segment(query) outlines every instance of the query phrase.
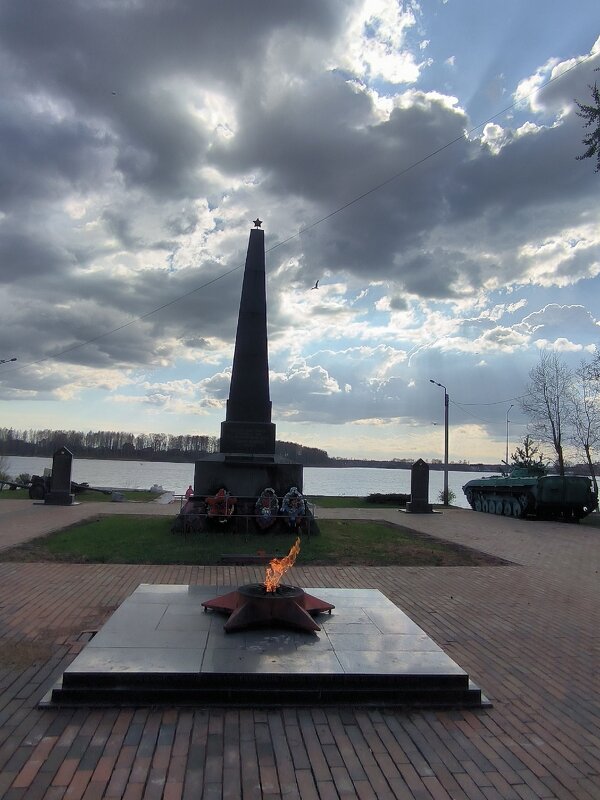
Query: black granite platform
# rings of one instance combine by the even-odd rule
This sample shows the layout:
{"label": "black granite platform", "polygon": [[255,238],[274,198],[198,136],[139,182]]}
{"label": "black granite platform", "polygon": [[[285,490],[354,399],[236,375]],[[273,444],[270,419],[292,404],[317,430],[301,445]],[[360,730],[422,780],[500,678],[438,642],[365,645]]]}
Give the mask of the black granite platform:
{"label": "black granite platform", "polygon": [[41,707],[73,706],[200,705],[250,705],[254,706],[339,704],[426,707],[479,707],[488,703],[466,673],[428,635],[379,591],[370,589],[305,588],[307,592],[335,605],[333,612],[314,616],[322,630],[312,633],[272,627],[227,633],[222,628],[228,616],[214,611],[205,612],[200,603],[237,587],[141,584],[117,610],[65,671],[60,682],[44,697]]}

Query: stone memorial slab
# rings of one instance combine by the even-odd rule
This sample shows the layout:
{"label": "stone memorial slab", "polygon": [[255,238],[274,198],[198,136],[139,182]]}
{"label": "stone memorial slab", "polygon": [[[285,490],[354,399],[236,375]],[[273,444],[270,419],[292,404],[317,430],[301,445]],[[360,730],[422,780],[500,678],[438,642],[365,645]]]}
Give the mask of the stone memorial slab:
{"label": "stone memorial slab", "polygon": [[235,587],[168,585],[141,585],[129,596],[65,671],[61,680],[42,701],[41,707],[91,705],[95,706],[180,705],[242,705],[255,706],[344,704],[413,707],[480,707],[488,703],[464,671],[422,629],[378,590],[355,590],[320,587],[304,589],[336,607],[331,612],[315,615],[321,630],[310,633],[273,625],[231,633],[223,631],[227,615],[203,608],[201,602],[233,591]]}
{"label": "stone memorial slab", "polygon": [[429,502],[429,466],[424,460],[419,459],[412,465],[411,472],[411,497],[406,506],[406,513],[432,513],[433,509]]}
{"label": "stone memorial slab", "polygon": [[52,475],[51,479],[50,490],[46,495],[44,499],[45,504],[60,505],[69,505],[73,504],[74,496],[71,492],[71,479],[73,455],[67,448],[63,446],[56,451],[53,455]]}

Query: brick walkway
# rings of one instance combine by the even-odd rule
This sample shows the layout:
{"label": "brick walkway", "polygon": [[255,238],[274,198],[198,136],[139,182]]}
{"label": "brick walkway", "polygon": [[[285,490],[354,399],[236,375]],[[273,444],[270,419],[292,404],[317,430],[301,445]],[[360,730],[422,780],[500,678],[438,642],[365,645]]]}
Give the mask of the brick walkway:
{"label": "brick walkway", "polygon": [[[410,713],[363,709],[173,709],[38,710],[35,705],[90,635],[140,582],[234,584],[263,580],[263,568],[39,564],[0,563],[0,798],[50,798],[203,798],[320,799],[380,798],[526,800],[534,799],[597,800],[600,796],[600,740],[599,607],[600,532],[580,526],[518,521],[453,509],[441,515],[400,515],[398,511],[368,513],[501,556],[513,563],[509,566],[462,568],[294,567],[294,581],[301,585],[379,588],[425,629],[480,685],[494,704],[492,709],[473,711],[422,711]],[[0,545],[14,533],[14,514],[3,513],[0,507]]]}

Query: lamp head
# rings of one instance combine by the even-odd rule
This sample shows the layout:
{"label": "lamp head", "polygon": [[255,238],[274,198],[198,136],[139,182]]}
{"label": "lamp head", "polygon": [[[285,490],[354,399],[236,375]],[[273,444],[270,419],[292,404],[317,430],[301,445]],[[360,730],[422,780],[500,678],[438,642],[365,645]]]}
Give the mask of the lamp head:
{"label": "lamp head", "polygon": [[438,382],[431,379],[428,380],[433,384],[438,386],[446,391],[447,391],[446,387],[442,384]]}

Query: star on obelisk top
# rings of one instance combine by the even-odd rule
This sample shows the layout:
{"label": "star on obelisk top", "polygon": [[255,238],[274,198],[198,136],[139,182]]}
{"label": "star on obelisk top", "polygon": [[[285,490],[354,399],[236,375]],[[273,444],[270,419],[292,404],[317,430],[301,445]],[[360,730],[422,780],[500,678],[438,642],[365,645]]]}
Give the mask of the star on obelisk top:
{"label": "star on obelisk top", "polygon": [[262,224],[262,222],[258,217],[255,221],[254,219],[254,224],[255,228],[261,228]]}

